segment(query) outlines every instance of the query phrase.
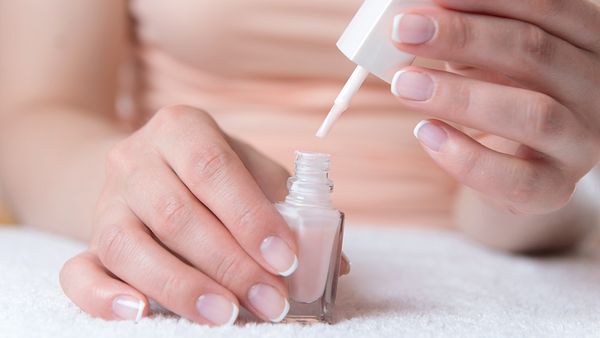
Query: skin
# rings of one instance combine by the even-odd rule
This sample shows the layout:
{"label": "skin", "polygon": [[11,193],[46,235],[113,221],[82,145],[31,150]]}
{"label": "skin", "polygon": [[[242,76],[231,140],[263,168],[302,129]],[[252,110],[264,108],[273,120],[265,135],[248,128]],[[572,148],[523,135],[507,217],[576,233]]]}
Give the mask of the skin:
{"label": "skin", "polygon": [[466,233],[488,245],[512,251],[540,251],[568,247],[578,240],[594,222],[595,211],[575,189],[579,180],[596,165],[600,157],[600,117],[596,90],[600,85],[600,41],[594,33],[600,31],[600,4],[592,1],[511,1],[435,0],[443,8],[421,8],[410,10],[405,14],[421,15],[433,21],[435,27],[431,39],[418,43],[398,43],[397,48],[415,55],[447,61],[447,72],[409,66],[405,71],[414,71],[430,78],[434,88],[430,98],[415,100],[399,97],[402,103],[438,118],[483,132],[473,137],[444,122],[432,119],[431,123],[448,136],[446,141],[439,149],[423,148],[438,164],[464,185],[457,198],[456,221]]}
{"label": "skin", "polygon": [[[112,312],[113,299],[124,294],[148,304],[148,296],[175,313],[196,322],[214,325],[196,311],[195,303],[200,295],[218,294],[237,306],[242,305],[261,319],[270,319],[248,301],[250,287],[259,283],[271,286],[283,297],[287,297],[287,287],[278,273],[260,254],[262,240],[272,236],[282,239],[294,254],[297,250],[293,235],[272,204],[285,196],[287,171],[249,146],[224,134],[207,112],[192,107],[174,106],[162,108],[142,129],[129,128],[112,112],[117,90],[117,69],[126,41],[127,19],[125,2],[105,1],[89,4],[66,2],[40,5],[37,1],[0,1],[0,45],[3,52],[0,61],[0,135],[0,170],[3,186],[21,222],[90,241],[90,248],[67,262],[61,272],[60,281],[66,295],[86,312],[105,319],[121,319]],[[36,26],[18,18],[31,18],[31,13],[39,13]],[[14,45],[14,39],[32,43]],[[346,274],[350,267],[343,263],[342,272]],[[78,19],[88,23],[80,26]]]}
{"label": "skin", "polygon": [[[271,204],[285,193],[286,171],[255,150],[223,133],[206,111],[186,106],[165,107],[140,129],[124,126],[113,112],[117,88],[117,70],[126,40],[128,26],[126,4],[116,1],[77,2],[62,0],[51,2],[0,0],[0,113],[0,180],[21,222],[91,241],[89,249],[66,263],[61,273],[61,284],[68,297],[93,316],[117,320],[110,307],[117,295],[128,295],[146,303],[149,296],[176,313],[199,323],[213,324],[195,311],[194,302],[203,293],[219,294],[235,304],[241,304],[262,319],[269,319],[251,306],[247,298],[248,288],[257,283],[267,283],[286,296],[285,284],[259,252],[260,241],[273,234],[283,239],[292,251],[297,250],[292,235]],[[432,116],[486,132],[474,138],[438,119],[430,123],[445,132],[446,141],[439,149],[424,148],[435,161],[465,186],[458,199],[456,215],[465,232],[491,246],[522,251],[563,247],[577,241],[591,223],[588,210],[573,193],[576,184],[600,159],[600,121],[598,97],[592,91],[600,86],[600,42],[592,32],[600,31],[600,8],[590,1],[528,0],[513,1],[437,0],[442,9],[414,9],[409,12],[424,15],[435,21],[437,30],[431,40],[417,44],[398,43],[397,47],[416,55],[450,61],[447,72],[414,67],[408,69],[427,75],[435,85],[432,97],[418,101],[399,98],[400,102]],[[199,243],[205,243],[203,251],[195,250]]]}

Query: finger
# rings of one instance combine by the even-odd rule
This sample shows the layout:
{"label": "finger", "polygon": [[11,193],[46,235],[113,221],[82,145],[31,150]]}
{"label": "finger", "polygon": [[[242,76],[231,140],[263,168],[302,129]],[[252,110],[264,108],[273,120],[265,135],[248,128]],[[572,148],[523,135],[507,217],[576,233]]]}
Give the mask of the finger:
{"label": "finger", "polygon": [[111,204],[101,215],[98,227],[101,231],[92,243],[92,252],[96,253],[104,266],[122,280],[158,302],[159,304],[183,317],[199,323],[214,325],[228,325],[233,323],[237,317],[239,308],[236,297],[226,289],[197,270],[184,263],[157,243],[127,208],[119,202]]}
{"label": "finger", "polygon": [[[592,148],[593,142],[589,142],[592,136],[590,131],[573,113],[549,96],[528,90],[479,81],[440,71],[414,67],[410,67],[399,72],[394,78],[392,90],[404,104],[434,116],[522,143],[556,160],[565,167],[580,168],[589,168],[592,164],[596,150]],[[583,171],[573,174],[584,175]]]}
{"label": "finger", "polygon": [[154,123],[149,128],[158,128],[156,140],[157,150],[186,186],[229,230],[236,240],[253,259],[266,269],[284,276],[290,275],[297,267],[297,249],[292,231],[262,191],[237,155],[231,148],[215,122],[203,112],[186,106],[172,106],[160,110]]}
{"label": "finger", "polygon": [[517,82],[508,77],[503,74],[493,71],[457,63],[447,62],[445,64],[445,70],[451,73],[478,80],[486,82],[494,83],[514,87],[521,87]]}
{"label": "finger", "polygon": [[228,141],[231,145],[232,149],[236,152],[263,192],[269,200],[274,203],[283,200],[287,194],[287,180],[290,176],[290,173],[280,165],[268,157],[247,144],[231,137],[227,137]]}
{"label": "finger", "polygon": [[438,4],[444,7],[462,11],[489,14],[497,16],[513,18],[531,23],[582,48],[590,50],[600,50],[600,37],[592,32],[600,32],[600,3],[592,0],[537,0],[503,1],[459,0],[435,0]]}
{"label": "finger", "polygon": [[[147,168],[156,168],[148,175],[149,171],[139,171],[129,176],[125,199],[132,210],[151,230],[165,246],[218,283],[234,293],[242,304],[262,319],[280,322],[286,314],[289,307],[286,300],[287,290],[283,282],[272,274],[262,268],[244,251],[218,219],[195,198],[172,171],[156,157],[158,163],[144,162]],[[268,296],[253,296],[252,291],[258,288],[268,290]],[[143,187],[143,195],[138,187]]]}
{"label": "finger", "polygon": [[89,252],[84,252],[66,262],[60,273],[60,283],[65,293],[77,306],[90,315],[108,320],[133,320],[137,322],[144,316],[148,314],[148,301],[144,295],[132,287],[113,277],[101,264],[97,258]]}
{"label": "finger", "polygon": [[574,189],[573,181],[556,167],[544,160],[527,160],[513,156],[496,152],[483,146],[461,132],[447,124],[436,120],[427,120],[420,123],[415,129],[415,134],[430,156],[444,169],[462,183],[501,203],[514,212],[531,214],[546,213],[563,207],[569,201]]}
{"label": "finger", "polygon": [[411,10],[395,19],[394,38],[398,42],[398,48],[415,55],[459,63],[499,72],[508,76],[533,89],[544,92],[564,103],[581,104],[582,96],[588,93],[591,85],[599,83],[591,69],[595,69],[595,57],[589,53],[581,50],[531,24],[510,19],[462,13],[435,8],[421,8]]}

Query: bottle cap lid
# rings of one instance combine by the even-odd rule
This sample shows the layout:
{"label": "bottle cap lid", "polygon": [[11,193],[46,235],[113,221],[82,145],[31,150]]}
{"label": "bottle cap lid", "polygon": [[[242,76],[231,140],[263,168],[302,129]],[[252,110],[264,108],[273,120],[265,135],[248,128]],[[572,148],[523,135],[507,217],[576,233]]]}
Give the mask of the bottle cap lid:
{"label": "bottle cap lid", "polygon": [[391,38],[394,18],[408,8],[434,4],[429,0],[366,0],[361,7],[337,43],[338,48],[352,61],[388,83],[391,83],[394,75],[401,67],[411,64],[416,56],[400,51],[394,44]]}

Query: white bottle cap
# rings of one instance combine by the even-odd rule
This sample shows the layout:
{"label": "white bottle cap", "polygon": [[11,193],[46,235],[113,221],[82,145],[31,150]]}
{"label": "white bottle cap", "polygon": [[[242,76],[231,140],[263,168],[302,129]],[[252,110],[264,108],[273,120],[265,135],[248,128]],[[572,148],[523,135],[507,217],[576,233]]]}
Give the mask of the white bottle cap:
{"label": "white bottle cap", "polygon": [[366,0],[361,7],[337,43],[338,48],[352,61],[388,83],[391,83],[394,75],[399,69],[412,63],[416,56],[402,52],[395,46],[391,38],[394,17],[400,14],[408,8],[434,4],[429,0]]}

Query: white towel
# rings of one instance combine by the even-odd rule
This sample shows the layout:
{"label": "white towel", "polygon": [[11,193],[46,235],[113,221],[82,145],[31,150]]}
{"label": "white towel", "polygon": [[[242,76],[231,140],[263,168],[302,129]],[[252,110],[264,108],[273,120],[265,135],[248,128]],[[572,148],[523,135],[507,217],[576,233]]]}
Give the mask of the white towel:
{"label": "white towel", "polygon": [[26,229],[5,228],[0,231],[0,337],[85,337],[299,337],[421,337],[442,336],[465,337],[600,337],[600,247],[597,241],[575,253],[561,256],[530,258],[499,253],[481,247],[452,232],[368,227],[348,227],[344,248],[352,262],[352,274],[340,281],[335,324],[306,326],[278,324],[250,323],[221,328],[210,328],[171,316],[159,315],[144,319],[140,323],[106,321],[92,318],[83,313],[64,296],[58,284],[58,271],[65,260],[84,248],[82,244],[58,237]]}

